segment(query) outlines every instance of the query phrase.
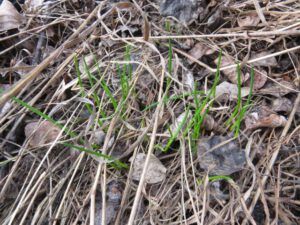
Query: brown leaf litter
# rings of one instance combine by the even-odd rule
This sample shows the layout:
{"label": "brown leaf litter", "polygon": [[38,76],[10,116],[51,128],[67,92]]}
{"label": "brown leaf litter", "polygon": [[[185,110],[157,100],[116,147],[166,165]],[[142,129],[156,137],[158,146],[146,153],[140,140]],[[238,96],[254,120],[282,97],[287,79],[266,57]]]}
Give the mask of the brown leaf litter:
{"label": "brown leaf litter", "polygon": [[[237,68],[235,67],[232,68],[223,70],[222,72],[233,84],[237,84],[238,83]],[[221,60],[221,64],[220,67],[224,67],[236,64],[234,61],[234,60],[227,56],[222,56]],[[247,80],[248,77],[245,76],[241,70],[241,79],[242,83]],[[218,60],[218,58],[214,61],[217,66]]]}
{"label": "brown leaf litter", "polygon": [[52,123],[48,121],[43,121],[41,122],[34,122],[28,123],[25,127],[25,136],[30,139],[29,140],[29,146],[33,147],[37,147],[41,146],[45,144],[48,144],[56,140],[61,130],[55,125]]}
{"label": "brown leaf litter", "polygon": [[247,129],[269,128],[274,128],[286,126],[287,120],[284,116],[279,115],[271,110],[269,107],[265,106],[261,106],[254,110],[253,111],[253,112],[246,116],[245,120],[245,124]]}
{"label": "brown leaf litter", "polygon": [[[298,1],[223,1],[192,0],[122,1],[117,0],[99,1],[46,1],[40,0],[12,1],[3,0],[0,9],[0,88],[5,89],[0,98],[0,150],[0,224],[102,224],[223,224],[229,221],[234,224],[297,224],[300,218],[297,212],[299,198],[297,194],[299,171],[299,119],[299,50],[299,6]],[[13,95],[63,124],[76,135],[70,135],[47,121],[41,121],[41,116],[11,100]],[[220,77],[216,89],[216,96],[206,97],[213,86],[217,69],[216,61],[221,50],[222,56]],[[76,146],[108,155],[110,161],[84,152],[69,154]],[[242,66],[242,98],[238,101],[237,62]],[[254,67],[254,87],[249,103],[250,71]],[[73,58],[78,58],[81,76],[79,81]],[[166,153],[162,149],[171,139],[173,144]],[[129,167],[118,169],[116,158]],[[145,168],[146,155],[151,155],[149,165]],[[86,73],[83,61],[84,56],[90,73]],[[206,111],[196,115],[204,103]],[[174,133],[179,129],[178,135],[174,138],[170,133]],[[230,134],[236,128],[236,138]],[[187,114],[186,123],[179,127]],[[58,143],[54,143],[61,131]]]}
{"label": "brown leaf litter", "polygon": [[[232,101],[236,101],[238,98],[238,88],[236,84],[233,84],[226,81],[225,81],[220,84],[216,86],[216,99],[219,101],[225,101],[229,100]],[[250,88],[248,87],[242,87],[241,90],[241,96],[242,98],[248,96],[250,92]]]}
{"label": "brown leaf litter", "polygon": [[[151,155],[149,165],[146,172],[146,183],[151,184],[153,184],[161,182],[165,179],[167,170],[165,167],[157,157],[153,155]],[[142,172],[145,164],[146,156],[144,153],[138,153],[135,158],[132,158],[128,161],[133,162],[133,168],[132,179],[138,181],[141,179]]]}
{"label": "brown leaf litter", "polygon": [[212,175],[229,175],[235,172],[239,171],[243,169],[246,161],[244,150],[240,149],[240,148],[235,140],[230,140],[230,136],[221,136],[213,135],[212,137],[204,138],[200,139],[198,143],[198,158],[200,167]]}
{"label": "brown leaf litter", "polygon": [[18,28],[22,25],[23,19],[22,15],[20,14],[11,2],[7,0],[3,0],[0,6],[0,31],[5,31]]}

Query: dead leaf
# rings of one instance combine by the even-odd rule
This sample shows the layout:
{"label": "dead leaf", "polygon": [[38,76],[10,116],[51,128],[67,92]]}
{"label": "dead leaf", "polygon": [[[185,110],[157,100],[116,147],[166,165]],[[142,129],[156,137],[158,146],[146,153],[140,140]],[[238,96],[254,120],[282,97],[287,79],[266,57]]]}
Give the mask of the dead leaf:
{"label": "dead leaf", "polygon": [[[237,84],[238,82],[237,68],[235,67],[228,69],[222,71],[222,72],[232,83]],[[230,57],[224,56],[223,56],[221,60],[221,64],[220,67],[225,67],[227,66],[236,64]],[[246,78],[242,72],[241,70],[241,78],[242,84],[246,79]],[[218,63],[218,58],[214,61],[217,66]]]}
{"label": "dead leaf", "polygon": [[11,101],[6,102],[1,108],[0,106],[0,118],[4,117],[9,111],[11,109],[12,105]]}
{"label": "dead leaf", "polygon": [[[6,113],[8,113],[12,106],[12,105],[11,101],[6,102],[1,108],[0,106],[0,119],[6,115]],[[7,84],[0,84],[0,97],[3,91],[4,92],[10,89],[11,85]]]}
{"label": "dead leaf", "polygon": [[276,82],[270,82],[265,85],[265,88],[261,89],[257,91],[259,94],[270,95],[277,97],[281,97],[287,94],[291,93],[296,92],[296,88],[294,84],[290,82],[283,80],[281,80]]}
{"label": "dead leaf", "polygon": [[283,98],[285,97],[281,98],[278,98],[273,100],[272,102],[272,106],[271,106],[273,111],[278,112],[283,112],[287,114],[291,112],[293,108],[293,104],[291,100],[287,98]]}
{"label": "dead leaf", "polygon": [[223,7],[219,7],[208,19],[207,21],[207,25],[208,27],[212,27],[213,25],[218,24],[221,20],[223,16],[222,17],[223,11]]}
{"label": "dead leaf", "polygon": [[[216,99],[219,101],[225,101],[227,100],[234,101],[238,99],[238,88],[236,84],[232,84],[226,81],[225,81],[220,84],[216,86]],[[250,92],[250,88],[248,87],[242,87],[241,90],[241,97],[246,97]]]}
{"label": "dead leaf", "polygon": [[190,38],[188,38],[182,43],[180,42],[178,43],[182,49],[187,50],[191,49],[195,44],[194,40]]}
{"label": "dead leaf", "polygon": [[28,8],[30,11],[35,11],[40,8],[43,4],[44,0],[26,0],[25,3],[25,4]]}
{"label": "dead leaf", "polygon": [[[264,86],[268,79],[267,72],[265,70],[261,69],[259,69],[259,71],[254,70],[254,80],[253,89],[256,90],[260,89]],[[248,79],[246,83],[246,85],[250,87],[250,79]],[[248,76],[250,76],[249,74]]]}
{"label": "dead leaf", "polygon": [[93,135],[92,142],[98,145],[102,145],[104,142],[106,134],[105,135],[104,131],[100,130],[96,131],[95,131]]}
{"label": "dead leaf", "polygon": [[[79,71],[82,73],[80,74],[85,74],[87,69],[88,71],[95,63],[96,58],[94,54],[90,54],[86,56],[83,57],[85,58],[80,59],[79,64]],[[86,68],[85,66],[86,64]]]}
{"label": "dead leaf", "polygon": [[214,199],[218,201],[227,201],[230,197],[229,193],[226,193],[226,192],[222,186],[220,181],[214,181],[209,183],[209,191],[210,197],[212,200]]}
{"label": "dead leaf", "polygon": [[[276,59],[275,56],[274,56],[267,58],[257,61],[253,63],[251,63],[255,66],[259,66],[268,67],[268,66],[273,67],[277,66],[278,64]],[[264,52],[256,53],[252,54],[251,60],[252,59],[258,59],[258,58],[270,55],[271,53],[266,51],[262,51]]]}
{"label": "dead leaf", "polygon": [[239,27],[244,27],[257,26],[259,24],[260,20],[260,19],[257,15],[256,13],[251,13],[244,15],[240,17],[239,16],[237,20]]}
{"label": "dead leaf", "polygon": [[[119,209],[122,197],[122,193],[123,191],[120,183],[116,181],[112,180],[107,186],[107,190],[106,193],[107,197],[105,211],[105,224],[109,224],[115,220],[118,210]],[[97,212],[95,216],[95,225],[102,225],[102,193],[99,191],[97,191],[96,198],[96,212]]]}
{"label": "dead leaf", "polygon": [[[194,45],[194,47],[187,53],[190,55],[194,58],[198,60],[199,59],[203,56],[205,55],[209,55],[215,52],[215,50],[214,50],[210,47],[200,42],[198,42],[198,43]],[[192,60],[188,60],[190,65],[191,64],[194,62]]]}
{"label": "dead leaf", "polygon": [[53,142],[57,137],[61,130],[56,126],[52,123],[48,121],[43,121],[41,122],[32,122],[26,125],[25,128],[25,134],[26,138],[30,138],[29,142],[29,146],[34,147],[38,147],[41,145],[47,144]]}
{"label": "dead leaf", "polygon": [[181,0],[162,0],[162,1],[160,5],[160,12],[162,16],[171,16],[176,18],[181,22],[187,24],[191,23],[192,22],[196,19],[197,19],[200,13],[204,11],[204,9],[199,5],[199,1],[197,0],[187,0],[183,1]]}
{"label": "dead leaf", "polygon": [[[94,144],[102,145],[104,143],[106,135],[102,130],[95,132],[93,137],[92,140]],[[104,163],[108,161],[108,160],[100,156],[94,155],[95,154],[90,154],[91,157],[96,161],[100,163]],[[107,145],[107,148],[111,148],[113,145],[115,141],[115,137],[113,136],[112,136],[109,141]]]}
{"label": "dead leaf", "polygon": [[246,129],[253,130],[251,129],[264,128],[273,128],[282,127],[286,125],[287,121],[287,119],[283,116],[277,114],[269,108],[265,106],[260,106],[251,113],[250,114],[246,116],[245,121]]}
{"label": "dead leaf", "polygon": [[203,120],[202,125],[201,127],[208,131],[212,131],[215,128],[216,124],[216,123],[213,117],[209,115],[206,115]]}
{"label": "dead leaf", "polygon": [[[159,183],[163,181],[166,177],[166,172],[167,170],[157,157],[155,155],[151,155],[150,160],[145,177],[145,179],[146,183],[151,184]],[[131,163],[133,160],[133,170],[132,179],[138,181],[140,180],[145,162],[146,158],[146,154],[142,153],[138,153],[135,158],[134,160],[132,156],[129,160]]]}
{"label": "dead leaf", "polygon": [[200,167],[206,171],[211,175],[229,175],[240,170],[244,169],[244,165],[246,161],[245,155],[243,150],[239,148],[238,143],[234,140],[227,143],[226,142],[231,137],[227,136],[219,136],[215,135],[215,136],[200,139],[198,143],[198,158]]}
{"label": "dead leaf", "polygon": [[187,88],[188,91],[194,91],[195,85],[193,73],[191,71],[187,71],[187,73],[185,74],[183,74],[182,81],[183,85]]}
{"label": "dead leaf", "polygon": [[17,28],[22,24],[22,17],[14,6],[11,2],[7,0],[3,0],[1,5],[0,6],[0,31],[5,31]]}
{"label": "dead leaf", "polygon": [[[184,112],[178,116],[175,120],[173,124],[170,125],[170,129],[171,133],[172,134],[176,133],[177,129],[181,126],[182,126],[182,129],[180,130],[184,130],[185,127],[188,122],[192,117],[192,115],[190,111],[188,112]],[[185,123],[184,122],[185,117],[187,117]],[[185,124],[182,124],[183,123]]]}

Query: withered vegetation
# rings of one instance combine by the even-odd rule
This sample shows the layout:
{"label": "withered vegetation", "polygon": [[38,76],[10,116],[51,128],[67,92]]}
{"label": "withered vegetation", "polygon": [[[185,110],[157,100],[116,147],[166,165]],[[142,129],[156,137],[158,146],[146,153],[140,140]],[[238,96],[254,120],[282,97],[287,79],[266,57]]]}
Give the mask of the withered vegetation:
{"label": "withered vegetation", "polygon": [[0,7],[0,138],[0,225],[45,224],[92,224],[204,224],[300,224],[300,95],[299,91],[300,79],[300,4],[298,0],[280,1],[236,0],[220,1],[197,0],[178,1],[158,0],[106,1],[82,0],[22,1],[13,4],[7,0],[3,0]]}

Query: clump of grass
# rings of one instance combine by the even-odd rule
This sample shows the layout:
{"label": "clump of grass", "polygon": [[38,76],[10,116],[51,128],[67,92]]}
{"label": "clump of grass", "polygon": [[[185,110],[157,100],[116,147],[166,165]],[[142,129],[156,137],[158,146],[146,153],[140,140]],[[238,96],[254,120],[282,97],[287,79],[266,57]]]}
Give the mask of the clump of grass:
{"label": "clump of grass", "polygon": [[254,82],[254,71],[253,67],[251,68],[250,79],[250,89],[249,94],[247,98],[246,104],[243,106],[242,102],[241,89],[241,69],[239,64],[237,64],[237,69],[238,85],[237,83],[238,89],[238,97],[237,104],[232,114],[226,123],[227,127],[235,118],[235,121],[230,128],[231,131],[235,131],[234,132],[235,137],[238,137],[240,130],[240,124],[244,117],[246,112],[250,106],[250,103],[252,95]]}
{"label": "clump of grass", "polygon": [[[183,138],[187,137],[188,133],[191,132],[192,134],[191,138],[192,142],[192,148],[195,152],[197,140],[199,139],[201,128],[201,126],[205,117],[209,112],[210,108],[213,103],[211,99],[215,97],[216,89],[216,87],[219,81],[220,77],[220,69],[222,54],[220,51],[219,55],[218,60],[217,70],[215,74],[215,78],[213,84],[213,85],[209,92],[201,103],[198,99],[198,96],[196,91],[191,94],[194,96],[194,102],[196,106],[195,110],[194,115],[188,124],[183,132]],[[185,115],[183,120],[179,125],[177,129],[168,141],[163,151],[165,152],[168,151],[172,143],[176,140],[188,117],[189,107],[188,107]]]}
{"label": "clump of grass", "polygon": [[[220,68],[222,57],[222,52],[220,52],[218,59],[217,69],[212,87],[201,103],[200,99],[199,92],[195,91],[186,95],[189,96],[194,96],[195,111],[193,116],[189,123],[186,127],[183,133],[184,139],[191,131],[192,148],[195,152],[197,141],[200,137],[201,131],[201,126],[206,116],[209,112],[211,105],[213,104],[216,92],[216,88],[219,82],[220,78]],[[241,121],[242,121],[244,117],[246,112],[250,106],[250,103],[252,95],[254,82],[254,72],[253,68],[251,69],[250,82],[250,89],[248,97],[245,106],[242,102],[241,91],[241,69],[239,64],[237,64],[238,92],[238,99],[237,104],[232,114],[226,123],[228,126],[235,118],[235,121],[229,129],[234,132],[236,138],[239,134]],[[187,122],[189,106],[183,120],[179,125],[176,131],[172,134],[164,148],[159,147],[164,152],[168,151],[172,144],[177,138],[185,123]],[[163,100],[166,102],[173,99],[179,99],[183,96],[181,95],[177,96],[173,96],[172,98],[167,98]],[[147,110],[152,107],[158,103],[154,103],[148,107],[144,110]]]}
{"label": "clump of grass", "polygon": [[216,90],[216,88],[219,82],[220,78],[220,68],[222,56],[222,52],[220,50],[218,58],[217,69],[212,87],[201,104],[198,100],[197,96],[195,96],[194,101],[196,105],[195,115],[194,116],[193,120],[193,124],[192,141],[194,147],[200,135],[201,126],[205,117],[209,112],[210,108],[213,103],[213,99],[215,98]]}

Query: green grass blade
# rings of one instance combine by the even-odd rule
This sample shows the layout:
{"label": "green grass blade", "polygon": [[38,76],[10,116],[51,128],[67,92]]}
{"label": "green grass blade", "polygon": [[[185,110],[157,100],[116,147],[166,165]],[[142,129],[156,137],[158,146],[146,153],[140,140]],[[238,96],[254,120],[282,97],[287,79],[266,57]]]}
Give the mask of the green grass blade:
{"label": "green grass blade", "polygon": [[71,137],[73,138],[77,136],[76,133],[72,132],[70,129],[66,128],[64,128],[64,126],[48,115],[44,113],[38,109],[29,105],[29,104],[23,101],[22,100],[15,97],[11,98],[17,103],[22,106],[26,108],[30,111],[38,115],[42,118],[52,123],[56,126],[61,129]]}
{"label": "green grass blade", "polygon": [[79,146],[77,146],[66,142],[61,144],[65,145],[64,146],[68,147],[73,148],[82,152],[85,152],[89,154],[94,155],[108,161],[108,163],[112,165],[114,168],[119,169],[128,169],[128,165],[118,160],[111,156],[89,149]]}
{"label": "green grass blade", "polygon": [[164,149],[163,152],[167,152],[171,146],[173,142],[177,139],[178,136],[180,131],[181,131],[187,120],[189,112],[190,112],[189,107],[188,107],[185,114],[183,119],[173,134],[171,134],[171,138],[169,139],[167,144]]}
{"label": "green grass blade", "polygon": [[[81,78],[81,73],[79,67],[78,59],[76,55],[74,58],[74,60],[75,68],[78,79],[78,83],[80,87],[81,96],[84,98],[86,97],[85,94],[85,92],[82,79]],[[88,103],[85,103],[85,105],[89,113],[92,114],[93,112],[92,108],[91,107]]]}
{"label": "green grass blade", "polygon": [[237,64],[237,68],[238,82],[237,86],[238,88],[238,94],[237,98],[238,96],[237,104],[234,110],[234,111],[228,120],[227,119],[226,125],[228,126],[236,117],[240,111],[241,109],[242,104],[241,93],[241,69],[239,64]]}
{"label": "green grass blade", "polygon": [[115,111],[117,110],[117,106],[118,106],[117,102],[113,96],[109,88],[105,82],[106,81],[101,81],[100,84],[106,94],[110,100],[112,104]]}
{"label": "green grass blade", "polygon": [[213,84],[213,85],[208,94],[202,103],[200,107],[196,109],[194,119],[193,117],[194,127],[192,138],[194,141],[198,139],[200,134],[200,128],[206,115],[208,114],[210,107],[213,103],[213,101],[210,102],[209,106],[207,106],[208,103],[212,96],[215,98],[217,84],[219,83],[220,75],[220,68],[222,56],[222,52],[220,51],[219,53],[217,66],[217,70],[215,74],[215,78]]}
{"label": "green grass blade", "polygon": [[249,94],[247,98],[246,104],[242,107],[239,115],[236,122],[233,124],[232,128],[235,129],[235,137],[237,137],[239,133],[241,121],[242,121],[244,117],[246,112],[250,106],[250,103],[253,91],[254,81],[254,70],[252,66],[250,76],[250,87]]}
{"label": "green grass blade", "polygon": [[[218,175],[214,176],[209,176],[208,178],[209,182],[214,182],[224,180],[228,182],[230,181],[234,181],[233,180],[230,176],[222,175]],[[198,179],[197,182],[198,185],[202,185],[204,181],[203,179]]]}
{"label": "green grass blade", "polygon": [[[15,97],[13,97],[13,100],[20,105],[26,108],[32,112],[38,115],[44,119],[50,122],[61,129],[68,135],[73,138],[77,137],[78,135],[70,130],[71,129],[66,128],[61,124],[48,115],[42,112],[36,108],[31,106],[27,103]],[[108,155],[103,154],[92,150],[86,149],[82,147],[73,145],[68,143],[63,143],[65,146],[77,149],[78,150],[83,151],[96,156],[104,158],[104,159],[112,161],[117,167],[116,168],[127,168],[129,167],[125,164],[119,161]],[[83,140],[82,139],[78,139],[82,142],[83,144]]]}

